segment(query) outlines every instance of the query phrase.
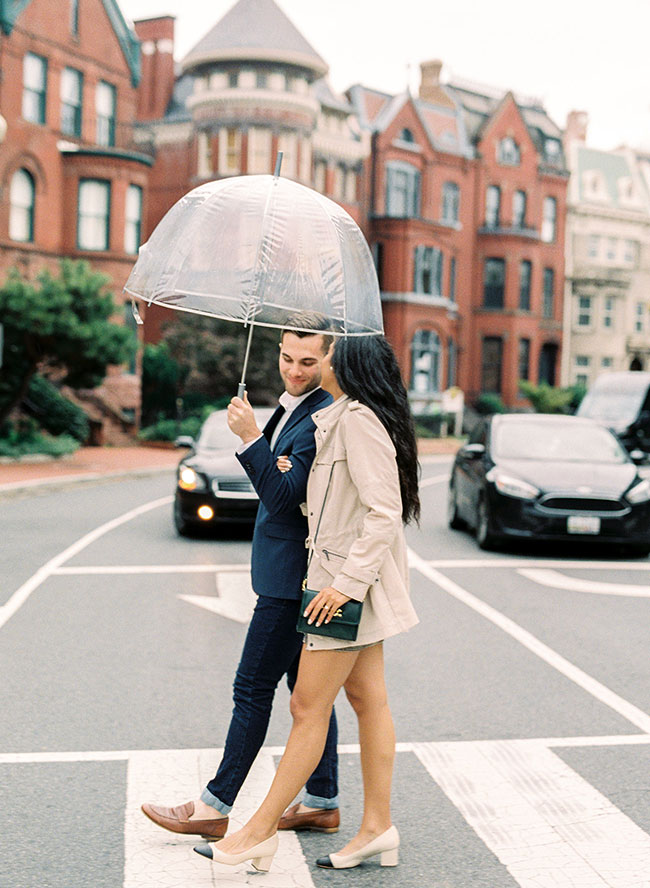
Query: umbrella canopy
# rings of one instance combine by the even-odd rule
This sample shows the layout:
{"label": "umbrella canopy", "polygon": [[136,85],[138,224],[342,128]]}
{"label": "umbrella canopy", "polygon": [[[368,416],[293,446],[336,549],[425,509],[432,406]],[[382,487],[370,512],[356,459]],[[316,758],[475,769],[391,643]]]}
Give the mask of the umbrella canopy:
{"label": "umbrella canopy", "polygon": [[309,310],[326,315],[336,333],[348,335],[369,335],[383,332],[380,294],[372,257],[365,238],[354,220],[337,204],[309,188],[279,176],[259,175],[230,178],[201,185],[187,194],[168,211],[141,250],[124,290],[146,302],[242,323],[283,328],[294,312]]}

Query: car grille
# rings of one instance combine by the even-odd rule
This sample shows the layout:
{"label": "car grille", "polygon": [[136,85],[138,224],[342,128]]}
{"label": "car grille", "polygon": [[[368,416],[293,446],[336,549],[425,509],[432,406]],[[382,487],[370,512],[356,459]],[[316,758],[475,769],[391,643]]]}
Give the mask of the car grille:
{"label": "car grille", "polygon": [[253,491],[253,486],[248,478],[230,478],[228,479],[217,479],[215,483],[215,489],[222,491],[247,492]]}
{"label": "car grille", "polygon": [[243,478],[217,478],[212,483],[212,489],[214,494],[217,498],[238,499],[257,499],[257,495],[248,477]]}
{"label": "car grille", "polygon": [[618,499],[589,497],[548,496],[539,501],[540,506],[546,510],[566,513],[585,512],[589,513],[610,514],[610,515],[627,511],[627,506]]}

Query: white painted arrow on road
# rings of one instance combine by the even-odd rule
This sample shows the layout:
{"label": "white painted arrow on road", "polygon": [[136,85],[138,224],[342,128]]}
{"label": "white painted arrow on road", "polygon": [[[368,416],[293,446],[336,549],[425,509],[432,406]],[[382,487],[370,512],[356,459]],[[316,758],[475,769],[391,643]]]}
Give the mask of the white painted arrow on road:
{"label": "white painted arrow on road", "polygon": [[564,575],[554,570],[542,569],[518,569],[518,573],[534,582],[547,587],[594,594],[636,597],[650,597],[650,585],[602,582],[582,579]]}
{"label": "white painted arrow on road", "polygon": [[217,596],[179,595],[181,599],[223,617],[245,625],[250,621],[256,601],[256,596],[251,587],[250,577],[248,573],[229,571],[224,571],[216,574],[215,578],[216,584]]}

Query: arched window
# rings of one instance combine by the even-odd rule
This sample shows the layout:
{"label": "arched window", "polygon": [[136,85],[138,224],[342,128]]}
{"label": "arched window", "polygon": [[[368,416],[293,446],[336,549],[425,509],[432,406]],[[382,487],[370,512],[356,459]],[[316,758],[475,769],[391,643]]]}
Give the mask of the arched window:
{"label": "arched window", "polygon": [[35,186],[33,177],[24,169],[19,169],[13,175],[10,187],[10,203],[9,236],[13,241],[32,242],[34,238],[34,220]]}
{"label": "arched window", "polygon": [[515,141],[511,136],[506,136],[498,143],[497,150],[498,163],[505,165],[516,166],[520,164],[520,151],[519,147]]}
{"label": "arched window", "polygon": [[411,345],[411,390],[418,394],[428,394],[440,391],[440,376],[441,342],[439,337],[435,331],[426,329],[418,329],[415,333]]}

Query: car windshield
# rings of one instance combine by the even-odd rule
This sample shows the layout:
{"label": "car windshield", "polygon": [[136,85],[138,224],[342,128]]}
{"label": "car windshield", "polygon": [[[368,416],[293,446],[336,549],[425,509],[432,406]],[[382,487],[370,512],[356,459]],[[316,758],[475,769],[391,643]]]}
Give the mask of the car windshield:
{"label": "car windshield", "polygon": [[500,459],[522,459],[552,461],[575,462],[621,463],[628,461],[626,454],[617,440],[607,429],[580,423],[505,422],[500,424],[492,431],[492,446],[493,454]]}
{"label": "car windshield", "polygon": [[[197,449],[216,451],[235,451],[242,440],[230,430],[227,421],[227,410],[220,410],[211,414],[202,426],[197,443]],[[254,408],[256,420],[260,428],[264,426],[273,412],[273,408]]]}
{"label": "car windshield", "polygon": [[587,394],[580,405],[578,415],[583,416],[607,423],[624,424],[631,424],[638,414],[646,391],[609,391]]}

